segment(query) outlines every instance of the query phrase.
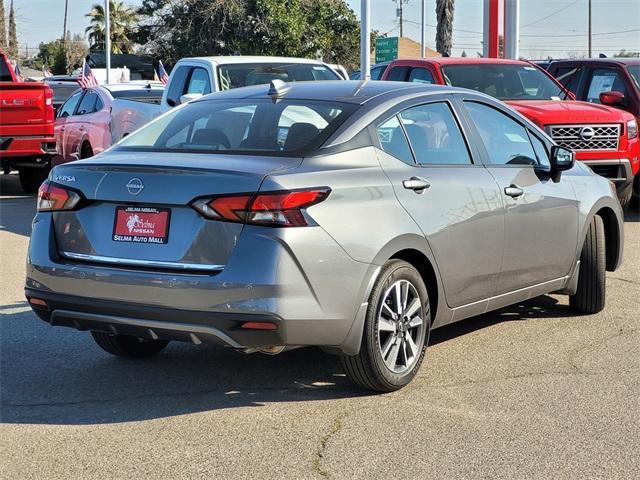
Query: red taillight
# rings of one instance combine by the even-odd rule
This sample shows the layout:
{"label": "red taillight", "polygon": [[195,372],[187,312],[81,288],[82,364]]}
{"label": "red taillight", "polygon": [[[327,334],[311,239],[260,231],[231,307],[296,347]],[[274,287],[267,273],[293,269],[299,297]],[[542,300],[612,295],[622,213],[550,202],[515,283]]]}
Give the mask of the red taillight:
{"label": "red taillight", "polygon": [[196,200],[192,205],[206,218],[261,225],[290,227],[295,226],[307,226],[308,222],[303,212],[305,208],[323,201],[330,194],[330,189],[326,187],[304,190],[284,191],[221,196],[213,198]]}
{"label": "red taillight", "polygon": [[70,210],[76,207],[81,200],[81,196],[75,191],[65,189],[61,186],[45,180],[41,185],[38,191],[37,211],[49,211]]}
{"label": "red taillight", "polygon": [[51,88],[47,85],[45,85],[45,123],[53,123],[55,120],[55,113],[53,105],[53,92]]}

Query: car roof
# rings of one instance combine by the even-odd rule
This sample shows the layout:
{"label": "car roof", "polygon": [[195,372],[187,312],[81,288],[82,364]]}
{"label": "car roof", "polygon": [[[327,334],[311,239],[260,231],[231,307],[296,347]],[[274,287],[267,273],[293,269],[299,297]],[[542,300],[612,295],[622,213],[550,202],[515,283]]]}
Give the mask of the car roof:
{"label": "car roof", "polygon": [[640,65],[640,58],[626,57],[614,57],[610,58],[600,58],[578,59],[570,59],[553,61],[552,64],[569,63],[614,63],[628,65]]}
{"label": "car roof", "polygon": [[521,60],[509,59],[483,58],[455,57],[434,57],[429,59],[421,58],[408,58],[395,60],[394,63],[406,61],[417,62],[434,63],[442,65],[460,65],[458,64],[467,65],[492,64],[506,64],[525,65],[529,65],[529,63]]}
{"label": "car roof", "polygon": [[320,65],[324,64],[316,60],[310,59],[290,57],[258,56],[209,56],[207,57],[189,57],[181,59],[181,61],[194,60],[204,60],[219,64],[235,64],[258,63],[292,63],[307,64],[311,63]]}
{"label": "car roof", "polygon": [[[442,93],[464,92],[468,90],[448,86],[386,81],[339,80],[334,81],[306,81],[285,83],[287,89],[280,98],[289,99],[317,101],[328,100],[361,105],[381,95],[391,94],[405,95],[410,92],[418,94],[435,92]],[[270,84],[265,84],[228,90],[211,94],[194,101],[244,99],[273,98],[269,96]]]}

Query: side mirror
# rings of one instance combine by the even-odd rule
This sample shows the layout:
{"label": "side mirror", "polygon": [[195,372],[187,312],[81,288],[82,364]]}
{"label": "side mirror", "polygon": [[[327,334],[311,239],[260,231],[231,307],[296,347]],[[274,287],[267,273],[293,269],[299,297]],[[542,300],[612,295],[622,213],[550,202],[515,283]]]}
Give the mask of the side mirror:
{"label": "side mirror", "polygon": [[171,107],[175,107],[177,104],[177,102],[172,98],[167,98],[167,104]]}
{"label": "side mirror", "polygon": [[624,104],[625,98],[624,93],[617,91],[611,91],[605,92],[600,93],[599,98],[601,104],[606,105],[613,106],[620,105]]}
{"label": "side mirror", "polygon": [[558,172],[571,169],[574,165],[575,161],[575,155],[573,151],[566,148],[559,146],[555,145],[552,146],[550,159],[552,170]]}
{"label": "side mirror", "polygon": [[199,93],[187,93],[189,94],[185,94],[180,97],[180,103],[183,104],[195,99],[199,98],[203,96],[203,94]]}

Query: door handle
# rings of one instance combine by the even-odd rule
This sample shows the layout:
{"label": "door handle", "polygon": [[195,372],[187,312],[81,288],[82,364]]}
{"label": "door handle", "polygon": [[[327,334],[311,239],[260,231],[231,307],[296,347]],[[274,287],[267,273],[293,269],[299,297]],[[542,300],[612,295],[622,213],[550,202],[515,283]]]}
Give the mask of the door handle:
{"label": "door handle", "polygon": [[421,193],[426,189],[430,188],[431,184],[426,180],[422,178],[418,177],[412,177],[409,179],[403,181],[403,187],[406,189],[412,190],[417,193]]}
{"label": "door handle", "polygon": [[508,196],[512,197],[513,198],[517,198],[523,195],[524,194],[524,190],[516,185],[513,184],[509,186],[504,188],[504,193]]}

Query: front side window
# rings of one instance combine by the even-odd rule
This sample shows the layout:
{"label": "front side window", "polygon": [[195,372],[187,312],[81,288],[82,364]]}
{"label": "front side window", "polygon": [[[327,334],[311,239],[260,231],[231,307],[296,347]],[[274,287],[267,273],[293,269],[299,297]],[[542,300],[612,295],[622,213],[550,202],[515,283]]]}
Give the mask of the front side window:
{"label": "front side window", "polygon": [[70,97],[67,100],[60,109],[58,113],[59,118],[71,116],[74,112],[77,105],[81,97],[84,92],[83,90],[79,90]]}
{"label": "front side window", "polygon": [[214,152],[221,151],[231,154],[257,153],[278,156],[294,156],[304,154],[320,146],[355,109],[355,105],[332,102],[283,100],[275,103],[270,100],[210,100],[191,103],[158,119],[136,133],[129,136],[119,144],[119,148],[147,151],[175,151]]}
{"label": "front side window", "polygon": [[475,90],[502,100],[546,100],[560,97],[564,94],[561,86],[538,68],[531,65],[495,63],[477,64],[444,65],[441,69],[448,85]]}
{"label": "front side window", "polygon": [[184,94],[185,84],[190,68],[186,66],[180,66],[172,74],[171,80],[168,85],[167,100],[170,105],[176,105],[180,103],[180,97]]}
{"label": "front side window", "polygon": [[371,80],[380,80],[387,66],[385,65],[381,66],[373,67],[370,72]]}
{"label": "front side window", "polygon": [[194,93],[199,94],[205,95],[211,93],[211,87],[208,72],[203,68],[196,67],[192,70],[187,89],[185,93],[190,94]]}
{"label": "front side window", "polygon": [[219,65],[218,70],[219,82],[221,90],[225,90],[255,85],[267,84],[276,78],[285,82],[324,80],[341,80],[338,74],[326,66],[321,64],[309,63],[295,63],[291,64],[283,63],[247,63],[243,64],[237,64]]}
{"label": "front side window", "polygon": [[411,165],[415,164],[411,149],[408,142],[399,120],[396,115],[382,124],[377,129],[377,134],[382,149],[387,153],[397,158],[407,164]]}
{"label": "front side window", "polygon": [[617,91],[622,93],[627,97],[627,93],[624,81],[619,73],[612,69],[597,69],[593,71],[589,84],[586,101],[593,103],[600,103],[599,95],[604,92]]}
{"label": "front side window", "polygon": [[502,112],[487,105],[475,102],[465,101],[465,105],[481,137],[487,153],[489,163],[493,165],[507,165],[518,166],[538,164],[534,150],[525,127],[520,124]]}
{"label": "front side window", "polygon": [[452,112],[447,103],[443,102],[437,102],[413,107],[403,111],[400,117],[408,136],[417,162],[422,165],[466,165],[471,164],[471,159],[463,136]]}
{"label": "front side window", "polygon": [[549,153],[546,146],[536,135],[530,134],[531,142],[537,157],[538,163],[545,166],[550,167]]}

